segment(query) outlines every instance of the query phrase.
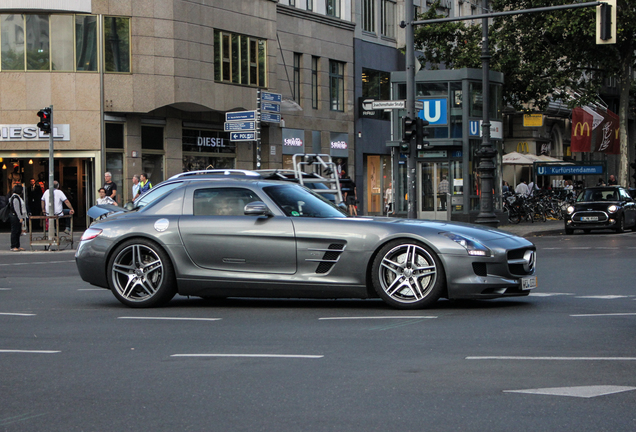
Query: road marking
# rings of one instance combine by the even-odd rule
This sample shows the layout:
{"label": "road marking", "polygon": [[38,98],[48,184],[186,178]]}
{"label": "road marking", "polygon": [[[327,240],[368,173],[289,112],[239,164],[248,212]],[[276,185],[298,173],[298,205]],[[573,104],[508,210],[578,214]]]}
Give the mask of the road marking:
{"label": "road marking", "polygon": [[366,317],[327,317],[319,318],[319,320],[364,320],[385,319],[432,319],[439,318],[436,316],[368,316]]}
{"label": "road marking", "polygon": [[62,351],[58,351],[38,350],[4,350],[0,349],[0,353],[27,353],[42,354],[46,354],[59,353]]}
{"label": "road marking", "polygon": [[556,296],[571,296],[575,294],[573,293],[548,293],[536,292],[532,292],[528,295],[533,296],[543,297]]}
{"label": "road marking", "polygon": [[589,250],[593,248],[591,247],[572,247],[568,249],[572,250]]}
{"label": "road marking", "polygon": [[19,421],[31,420],[31,419],[39,417],[48,414],[48,412],[44,413],[35,414],[27,413],[11,417],[4,418],[0,418],[0,426],[6,426],[10,424],[15,423]]}
{"label": "road marking", "polygon": [[110,290],[102,288],[86,288],[84,289],[78,289],[78,291],[102,291],[109,292]]}
{"label": "road marking", "polygon": [[471,356],[464,358],[467,360],[530,360],[553,361],[636,361],[636,357],[542,357],[520,356]]}
{"label": "road marking", "polygon": [[36,316],[36,314],[22,313],[0,313],[0,315],[15,316]]}
{"label": "road marking", "polygon": [[172,317],[135,317],[125,316],[123,317],[118,317],[118,319],[123,319],[146,320],[173,320],[194,321],[217,321],[223,318],[194,318]]}
{"label": "road marking", "polygon": [[32,265],[51,264],[68,263],[75,262],[75,260],[65,260],[63,261],[56,261],[36,262],[12,263],[4,264],[0,264],[0,266],[11,266]]}
{"label": "road marking", "polygon": [[551,248],[542,248],[540,249],[547,250],[560,250],[564,248],[560,247],[553,247]]}
{"label": "road marking", "polygon": [[600,299],[612,299],[629,298],[636,297],[633,295],[592,295],[590,296],[577,296],[574,298]]}
{"label": "road marking", "polygon": [[606,316],[635,316],[636,314],[636,313],[607,313],[605,314],[574,314],[569,316],[574,317],[587,317]]}
{"label": "road marking", "polygon": [[586,398],[590,398],[624,392],[636,390],[636,387],[601,385],[595,386],[582,386],[570,387],[544,388],[521,390],[504,390],[503,393],[520,393],[545,395],[564,396]]}
{"label": "road marking", "polygon": [[0,288],[0,291],[5,291],[12,290],[12,288]]}
{"label": "road marking", "polygon": [[292,355],[270,354],[174,354],[169,357],[227,357],[250,358],[293,358],[314,359],[323,358],[323,355]]}
{"label": "road marking", "polygon": [[595,250],[618,250],[621,248],[615,247],[594,247]]}

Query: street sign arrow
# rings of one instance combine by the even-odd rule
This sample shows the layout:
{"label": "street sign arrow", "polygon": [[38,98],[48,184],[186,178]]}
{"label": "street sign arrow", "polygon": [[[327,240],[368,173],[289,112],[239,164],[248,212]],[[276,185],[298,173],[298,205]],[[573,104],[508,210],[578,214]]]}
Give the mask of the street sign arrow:
{"label": "street sign arrow", "polygon": [[231,132],[230,135],[230,141],[254,141],[256,138],[256,133],[254,132]]}

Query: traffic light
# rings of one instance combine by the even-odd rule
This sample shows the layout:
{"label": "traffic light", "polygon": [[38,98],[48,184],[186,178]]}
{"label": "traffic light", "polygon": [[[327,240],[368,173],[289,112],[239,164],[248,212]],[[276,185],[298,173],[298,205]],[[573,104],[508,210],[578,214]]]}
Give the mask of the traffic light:
{"label": "traffic light", "polygon": [[51,132],[51,107],[47,107],[40,110],[37,114],[41,121],[36,125],[43,133],[50,134]]}
{"label": "traffic light", "polygon": [[425,129],[429,124],[429,122],[419,117],[416,120],[416,148],[419,150],[426,148],[430,146],[430,142],[423,140],[429,136],[429,131]]}
{"label": "traffic light", "polygon": [[408,117],[402,117],[402,141],[400,144],[400,153],[409,153],[411,144],[415,135],[417,126],[417,122],[415,120]]}
{"label": "traffic light", "polygon": [[616,29],[617,31],[616,14],[617,4],[616,0],[603,0],[600,6],[597,6],[596,27],[596,40],[597,44],[610,44],[616,42]]}

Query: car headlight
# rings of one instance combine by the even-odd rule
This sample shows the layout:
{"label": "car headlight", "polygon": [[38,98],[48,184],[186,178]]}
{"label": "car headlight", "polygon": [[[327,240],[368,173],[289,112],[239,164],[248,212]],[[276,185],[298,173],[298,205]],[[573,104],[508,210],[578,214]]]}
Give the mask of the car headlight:
{"label": "car headlight", "polygon": [[618,210],[618,206],[614,205],[610,205],[608,208],[608,212],[613,213],[614,213]]}
{"label": "car headlight", "polygon": [[476,256],[491,256],[492,254],[489,248],[488,248],[476,240],[467,238],[463,236],[457,234],[445,232],[446,233],[439,233],[462,246],[466,249],[469,255]]}
{"label": "car headlight", "polygon": [[568,214],[572,214],[573,213],[575,209],[574,206],[568,206],[567,208],[567,212]]}

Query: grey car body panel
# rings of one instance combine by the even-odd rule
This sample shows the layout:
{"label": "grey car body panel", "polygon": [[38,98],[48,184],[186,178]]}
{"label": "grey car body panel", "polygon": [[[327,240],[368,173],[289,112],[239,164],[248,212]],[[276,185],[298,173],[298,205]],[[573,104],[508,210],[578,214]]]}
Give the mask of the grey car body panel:
{"label": "grey car body panel", "polygon": [[[420,241],[438,255],[447,277],[447,298],[491,298],[512,295],[527,295],[528,291],[519,291],[520,278],[534,273],[514,275],[510,271],[507,254],[511,250],[534,249],[534,245],[527,240],[499,230],[462,223],[373,217],[344,217],[329,218],[287,217],[263,191],[263,187],[281,183],[258,180],[233,180],[222,179],[213,181],[193,181],[175,189],[140,210],[119,214],[91,225],[104,231],[91,241],[81,241],[75,257],[81,277],[89,283],[107,288],[108,281],[106,265],[115,249],[128,239],[141,237],[154,241],[166,251],[174,268],[179,294],[202,296],[249,296],[272,297],[357,298],[376,297],[370,283],[371,267],[376,254],[385,245],[394,240]],[[270,208],[272,216],[194,216],[192,197],[196,188],[218,187],[249,188]],[[465,248],[439,233],[449,232],[479,241],[490,249],[492,257],[469,256]],[[478,277],[473,268],[475,262],[487,267],[487,274]]]}

